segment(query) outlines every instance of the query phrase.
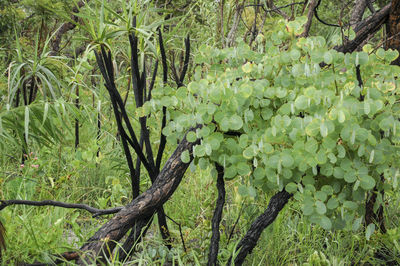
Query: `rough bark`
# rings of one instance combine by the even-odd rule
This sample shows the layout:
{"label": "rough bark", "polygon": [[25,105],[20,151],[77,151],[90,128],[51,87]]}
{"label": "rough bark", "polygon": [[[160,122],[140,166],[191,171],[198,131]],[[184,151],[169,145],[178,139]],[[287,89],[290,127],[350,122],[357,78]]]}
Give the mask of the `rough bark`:
{"label": "rough bark", "polygon": [[[392,49],[396,50],[400,52],[400,0],[393,0],[391,4],[390,12],[388,22],[386,26],[387,34],[386,49]],[[394,65],[400,65],[400,57],[399,57],[391,63]]]}
{"label": "rough bark", "polygon": [[[57,54],[60,50],[60,45],[62,38],[63,35],[67,32],[75,28],[76,24],[71,22],[67,22],[62,25],[57,32],[54,39],[51,43],[52,52],[53,54]],[[77,3],[77,6],[72,9],[73,14],[74,13],[78,13],[80,8],[82,8],[86,3],[90,1],[91,0],[82,1],[82,0]],[[78,17],[74,15],[70,18],[75,22],[79,21],[78,20]]]}
{"label": "rough bark", "polygon": [[241,16],[241,14],[243,11],[244,6],[243,3],[240,3],[239,5],[239,0],[236,0],[236,4],[235,2],[236,7],[234,16],[232,26],[226,38],[225,48],[226,47],[232,47],[235,41],[236,35],[238,28]]}
{"label": "rough bark", "polygon": [[356,36],[354,39],[341,46],[334,47],[337,51],[345,53],[351,52],[355,51],[360,44],[370,36],[377,32],[386,21],[389,15],[391,4],[388,4],[378,11],[361,22],[357,24],[357,25],[354,29]]}
{"label": "rough bark", "polygon": [[350,17],[350,25],[354,28],[362,19],[364,13],[367,6],[367,1],[370,1],[368,0],[355,0],[355,4],[352,10]]}
{"label": "rough bark", "polygon": [[187,149],[192,155],[192,149],[199,141],[192,143],[188,142],[185,136],[169,159],[151,187],[126,206],[109,221],[105,224],[79,249],[84,253],[78,262],[78,265],[85,265],[93,262],[97,259],[104,260],[105,255],[109,257],[117,243],[138,220],[151,216],[165,203],[174,192],[178,186],[190,162],[186,163],[182,162],[180,156]]}
{"label": "rough bark", "polygon": [[[277,193],[271,198],[267,208],[264,213],[257,217],[246,234],[239,243],[235,251],[239,251],[235,259],[234,264],[237,265],[242,265],[246,257],[253,249],[256,245],[259,238],[264,229],[272,223],[291,197],[292,195],[284,190]],[[231,265],[232,257],[228,260],[228,265]]]}
{"label": "rough bark", "polygon": [[217,264],[218,253],[219,249],[220,233],[219,227],[222,216],[223,208],[225,201],[225,196],[224,173],[224,168],[220,165],[216,163],[216,169],[218,173],[217,184],[218,196],[214,213],[212,220],[212,234],[210,246],[209,251],[208,262],[208,266],[218,265]]}
{"label": "rough bark", "polygon": [[307,15],[307,21],[304,27],[304,31],[301,33],[299,37],[308,37],[312,22],[312,19],[314,15],[314,10],[318,2],[316,1],[318,0],[311,0],[309,3],[309,9]]}

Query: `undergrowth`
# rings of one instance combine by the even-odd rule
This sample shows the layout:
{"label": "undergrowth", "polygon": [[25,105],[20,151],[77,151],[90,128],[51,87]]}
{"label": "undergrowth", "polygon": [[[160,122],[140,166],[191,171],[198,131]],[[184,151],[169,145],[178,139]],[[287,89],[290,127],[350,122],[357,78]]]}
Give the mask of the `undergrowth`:
{"label": "undergrowth", "polygon": [[[399,195],[386,195],[385,219],[388,229],[388,234],[376,234],[367,242],[362,229],[355,232],[327,231],[306,221],[298,204],[291,202],[279,215],[276,221],[264,231],[255,249],[246,261],[246,265],[317,265],[351,265],[398,265],[400,261],[399,225],[400,221]],[[39,200],[50,199],[74,203],[83,203],[99,208],[107,208],[126,204],[130,196],[130,186],[122,155],[114,150],[112,155],[119,155],[118,160],[110,160],[105,156],[100,160],[94,156],[96,149],[83,156],[81,151],[77,152],[71,150],[58,156],[59,151],[42,148],[40,152],[28,155],[23,166],[16,160],[5,160],[1,169],[0,189],[2,198]],[[193,169],[187,172],[176,192],[165,206],[166,214],[175,221],[168,221],[173,239],[173,249],[169,250],[164,246],[158,232],[157,223],[153,223],[143,242],[138,244],[136,253],[124,262],[118,262],[117,255],[109,259],[109,264],[120,265],[134,264],[143,265],[161,265],[169,261],[173,265],[203,265],[207,263],[208,248],[211,235],[211,223],[216,197],[215,180],[208,169]],[[90,214],[84,211],[50,207],[35,207],[19,205],[6,207],[0,214],[7,231],[7,250],[3,256],[3,265],[13,265],[21,262],[32,263],[36,261],[51,262],[52,255],[78,249],[109,217],[92,218]],[[226,183],[227,197],[221,224],[220,263],[224,264],[233,253],[240,239],[249,227],[252,220],[266,209],[270,195],[259,194],[258,198],[242,198],[237,192],[238,186],[246,181],[238,179]],[[142,177],[142,192],[149,184],[145,176]],[[181,240],[180,233],[183,233],[184,247]]]}

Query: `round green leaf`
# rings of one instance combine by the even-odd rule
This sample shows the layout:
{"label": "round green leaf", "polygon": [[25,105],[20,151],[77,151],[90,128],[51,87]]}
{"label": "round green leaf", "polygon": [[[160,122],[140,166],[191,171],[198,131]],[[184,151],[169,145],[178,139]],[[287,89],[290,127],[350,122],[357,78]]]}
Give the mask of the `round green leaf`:
{"label": "round green leaf", "polygon": [[190,161],[190,155],[188,150],[185,150],[181,155],[181,159],[183,163],[189,163]]}
{"label": "round green leaf", "polygon": [[321,217],[319,221],[319,224],[322,228],[326,230],[330,230],[332,228],[332,224],[331,220],[326,216],[325,215],[321,216]]}
{"label": "round green leaf", "polygon": [[197,139],[196,133],[192,131],[191,131],[187,133],[186,138],[188,142],[195,142]]}
{"label": "round green leaf", "polygon": [[321,214],[325,214],[327,210],[326,211],[326,207],[325,204],[321,201],[317,200],[319,201],[316,201],[315,206],[316,204],[316,209],[317,213],[323,215]]}
{"label": "round green leaf", "polygon": [[241,117],[235,114],[229,119],[230,128],[233,130],[237,130],[241,129],[243,125],[243,121]]}
{"label": "round green leaf", "polygon": [[370,190],[375,187],[376,183],[374,178],[368,175],[363,175],[361,176],[360,177],[360,186],[365,190]]}

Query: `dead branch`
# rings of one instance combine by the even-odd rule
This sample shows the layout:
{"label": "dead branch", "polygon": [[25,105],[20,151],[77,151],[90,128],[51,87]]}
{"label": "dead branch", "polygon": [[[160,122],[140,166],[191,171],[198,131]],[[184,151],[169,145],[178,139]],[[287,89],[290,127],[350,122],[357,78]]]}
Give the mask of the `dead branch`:
{"label": "dead branch", "polygon": [[92,207],[85,204],[68,203],[50,200],[37,201],[23,200],[1,200],[0,203],[0,211],[6,207],[8,206],[15,205],[41,206],[52,206],[65,208],[82,209],[94,214],[94,217],[102,215],[113,214],[118,212],[123,208],[121,207],[117,207],[103,210]]}

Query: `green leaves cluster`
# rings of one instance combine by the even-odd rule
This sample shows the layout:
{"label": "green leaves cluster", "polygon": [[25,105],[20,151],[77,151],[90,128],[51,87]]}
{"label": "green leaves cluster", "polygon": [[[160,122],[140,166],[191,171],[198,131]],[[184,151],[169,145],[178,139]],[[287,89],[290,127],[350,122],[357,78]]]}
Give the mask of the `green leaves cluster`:
{"label": "green leaves cluster", "polygon": [[[188,134],[187,139],[192,142],[201,137],[201,144],[195,147],[194,154],[197,162],[203,165],[208,161],[217,162],[225,168],[225,179],[231,179],[240,176],[248,179],[249,187],[258,188],[264,191],[285,189],[301,202],[304,215],[308,216],[310,220],[326,229],[347,227],[357,230],[360,217],[364,214],[364,204],[366,192],[380,185],[381,175],[386,181],[385,189],[396,189],[399,164],[398,155],[399,133],[400,129],[398,95],[398,67],[387,64],[398,56],[397,52],[380,50],[374,52],[367,46],[360,52],[345,54],[329,49],[323,37],[317,37],[294,39],[292,31],[278,30],[267,36],[264,51],[254,52],[244,42],[233,48],[217,49],[202,46],[195,60],[198,65],[193,82],[176,92],[174,96],[178,101],[172,105],[180,109],[170,114],[173,120],[162,133],[170,136],[197,124],[204,124],[203,128]],[[359,88],[355,70],[359,64],[364,86]],[[183,160],[189,161],[187,156]]]}

